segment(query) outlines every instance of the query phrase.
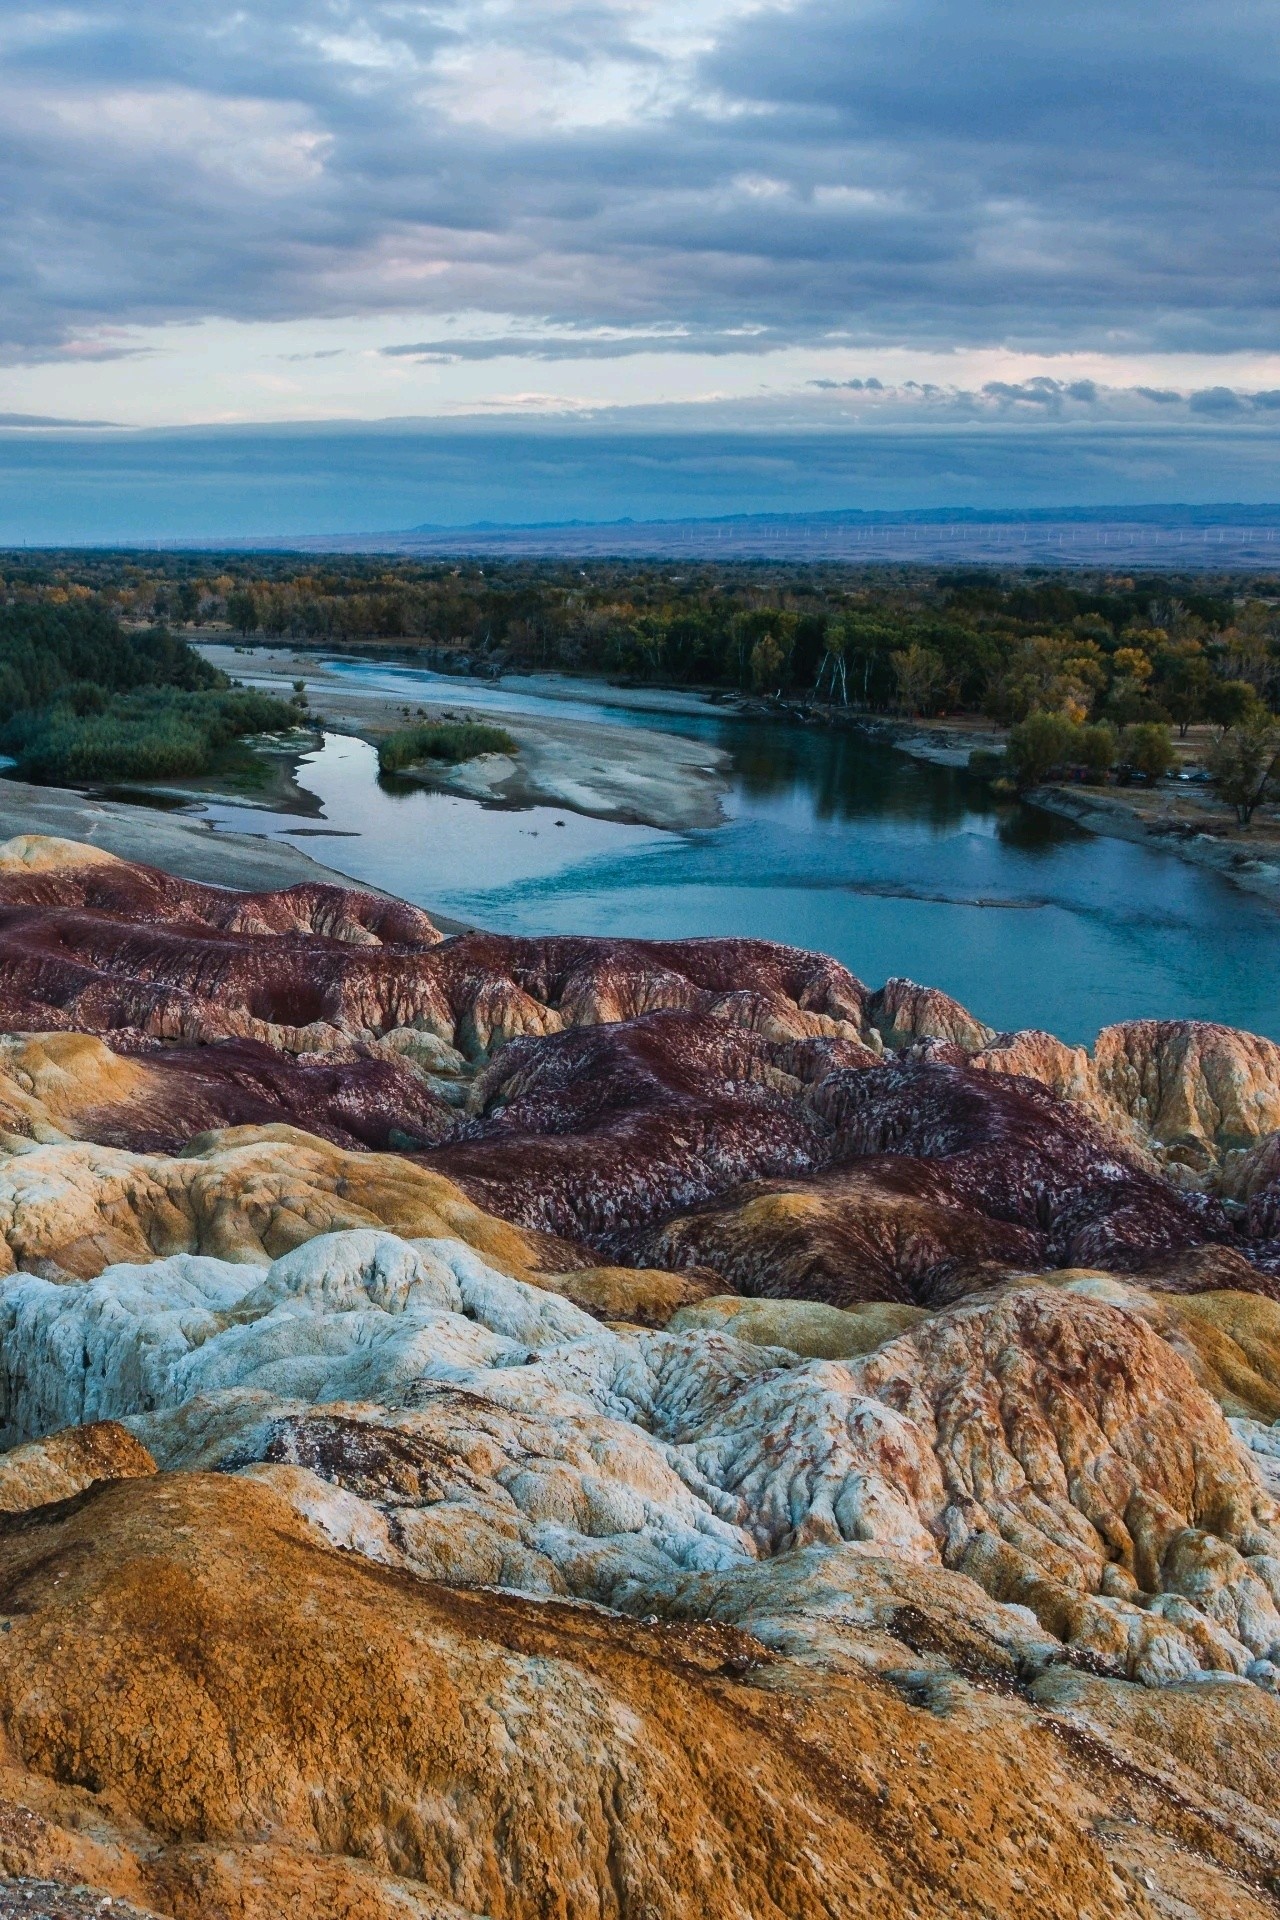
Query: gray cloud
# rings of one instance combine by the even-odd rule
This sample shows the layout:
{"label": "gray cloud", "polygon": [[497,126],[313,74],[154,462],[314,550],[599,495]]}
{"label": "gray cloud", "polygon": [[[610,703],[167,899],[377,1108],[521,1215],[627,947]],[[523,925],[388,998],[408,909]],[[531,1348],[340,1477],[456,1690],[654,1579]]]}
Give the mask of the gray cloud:
{"label": "gray cloud", "polygon": [[445,337],[426,341],[388,345],[377,350],[382,356],[432,364],[487,361],[515,357],[543,362],[619,359],[649,353],[758,354],[774,350],[779,343],[776,333],[765,329],[716,332],[708,330],[683,329],[678,331],[644,333],[639,331],[604,336],[583,332],[509,334],[489,337]]}
{"label": "gray cloud", "polygon": [[655,408],[648,423],[604,417],[588,423],[512,421],[247,429],[48,436],[0,432],[0,537],[6,543],[111,542],[367,534],[376,529],[491,521],[648,519],[776,510],[799,512],[850,508],[1115,506],[1146,501],[1274,501],[1280,497],[1280,444],[1274,431],[1201,417],[1105,434],[1060,423],[1005,419],[963,427],[948,419],[917,431],[818,432],[794,430],[780,407],[704,409],[695,430],[672,432],[670,412]]}
{"label": "gray cloud", "polygon": [[0,429],[108,429],[117,423],[95,419],[80,419],[31,413],[13,412],[0,412]]}
{"label": "gray cloud", "polygon": [[1226,416],[1241,413],[1244,409],[1244,402],[1238,394],[1223,385],[1195,391],[1189,397],[1189,408],[1194,412],[1218,416]]}
{"label": "gray cloud", "polygon": [[[941,346],[997,341],[1033,350],[1273,348],[1280,288],[1274,17],[1268,0],[1088,0],[1066,12],[989,0],[901,0],[893,9],[816,0],[729,17],[694,63],[645,37],[641,13],[623,4],[523,5],[506,15],[463,3],[447,14],[390,0],[287,0],[251,10],[227,0],[100,0],[86,16],[0,0],[0,310],[11,358],[54,352],[89,328],[223,315],[243,319],[478,308],[527,321],[503,342],[433,339],[398,350],[412,357],[601,358],[686,346],[717,353],[794,341]],[[1040,411],[1080,398],[1065,391],[997,396]],[[571,339],[564,330],[633,329],[630,339]]]}

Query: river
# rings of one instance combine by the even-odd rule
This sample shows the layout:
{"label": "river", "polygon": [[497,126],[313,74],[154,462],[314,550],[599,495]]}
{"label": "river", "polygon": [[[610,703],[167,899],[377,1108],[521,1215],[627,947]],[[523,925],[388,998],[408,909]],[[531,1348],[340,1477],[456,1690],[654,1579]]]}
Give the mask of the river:
{"label": "river", "polygon": [[558,808],[507,809],[378,779],[374,749],[358,739],[332,733],[298,765],[297,783],[319,803],[313,820],[217,800],[200,803],[212,826],[280,836],[342,871],[460,920],[514,933],[572,932],[633,936],[752,935],[830,952],[872,986],[897,973],[942,987],[995,1027],[1042,1026],[1071,1040],[1089,1041],[1102,1024],[1140,1015],[1216,1019],[1280,1039],[1280,914],[1210,873],[1163,852],[1100,836],[1023,805],[996,805],[962,773],[919,763],[847,733],[728,717],[719,712],[653,713],[454,679],[387,662],[326,662],[353,684],[494,713],[556,714],[696,736],[728,751],[732,762],[725,825],[683,835],[592,819]]}

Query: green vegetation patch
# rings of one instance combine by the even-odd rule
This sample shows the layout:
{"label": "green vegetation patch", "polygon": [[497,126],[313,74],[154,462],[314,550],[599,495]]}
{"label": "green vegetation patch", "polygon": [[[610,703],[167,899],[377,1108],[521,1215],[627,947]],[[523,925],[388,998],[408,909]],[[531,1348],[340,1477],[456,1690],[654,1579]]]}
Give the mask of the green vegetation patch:
{"label": "green vegetation patch", "polygon": [[83,700],[89,687],[108,695],[150,686],[168,686],[190,691],[225,688],[228,680],[182,639],[159,627],[134,632],[121,627],[115,611],[93,602],[14,604],[0,607],[0,721],[25,710],[43,708],[75,693]]}
{"label": "green vegetation patch", "polygon": [[516,741],[501,727],[474,722],[427,723],[398,731],[383,741],[379,749],[379,768],[382,773],[393,773],[430,759],[457,765],[487,753],[515,755],[518,750]]}
{"label": "green vegetation patch", "polygon": [[195,691],[156,686],[113,696],[92,683],[83,683],[48,708],[15,713],[0,729],[0,747],[15,757],[21,776],[36,782],[67,784],[107,780],[152,780],[202,774],[233,742],[255,734],[285,730],[298,724],[298,713],[291,705],[255,691],[238,689]]}

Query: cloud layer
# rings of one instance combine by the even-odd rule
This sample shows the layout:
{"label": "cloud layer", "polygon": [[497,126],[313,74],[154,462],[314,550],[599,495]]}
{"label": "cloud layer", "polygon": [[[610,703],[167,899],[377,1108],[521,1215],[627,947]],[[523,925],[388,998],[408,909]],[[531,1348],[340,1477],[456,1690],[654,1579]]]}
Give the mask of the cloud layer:
{"label": "cloud layer", "polygon": [[[1274,9],[1268,0],[1085,0],[1069,10],[1010,6],[1007,0],[682,0],[275,0],[252,9],[218,0],[94,0],[93,6],[0,3],[0,307],[10,360],[131,351],[126,329],[219,316],[245,322],[382,313],[503,315],[495,333],[387,335],[386,349],[403,355],[598,359],[641,352],[743,353],[793,345],[1003,345],[1029,352],[1274,351],[1280,291]],[[1249,406],[1225,383],[1192,403],[1219,417]]]}
{"label": "cloud layer", "polygon": [[850,508],[1123,506],[1151,501],[1280,501],[1280,439],[1266,428],[1186,416],[1177,421],[1039,424],[1005,417],[977,424],[945,418],[912,426],[899,420],[846,433],[792,427],[782,411],[764,410],[753,429],[740,422],[675,433],[658,408],[650,421],[521,422],[497,419],[373,426],[248,428],[139,434],[0,432],[0,544],[88,544],[356,535],[420,526],[666,518],[769,511],[808,512]]}

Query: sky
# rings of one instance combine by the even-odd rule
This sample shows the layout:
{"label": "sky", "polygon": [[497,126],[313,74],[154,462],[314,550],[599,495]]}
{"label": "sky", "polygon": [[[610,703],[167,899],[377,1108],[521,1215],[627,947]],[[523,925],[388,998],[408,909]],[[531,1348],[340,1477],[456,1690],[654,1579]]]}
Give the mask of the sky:
{"label": "sky", "polygon": [[[1280,499],[1280,224],[1276,0],[1079,0],[1070,8],[969,0],[461,0],[426,6],[407,0],[93,0],[92,6],[0,3],[0,539],[166,533],[162,520],[209,532],[322,531],[494,517],[775,507],[1090,503],[1142,499]],[[307,458],[333,482],[307,491]]]}

